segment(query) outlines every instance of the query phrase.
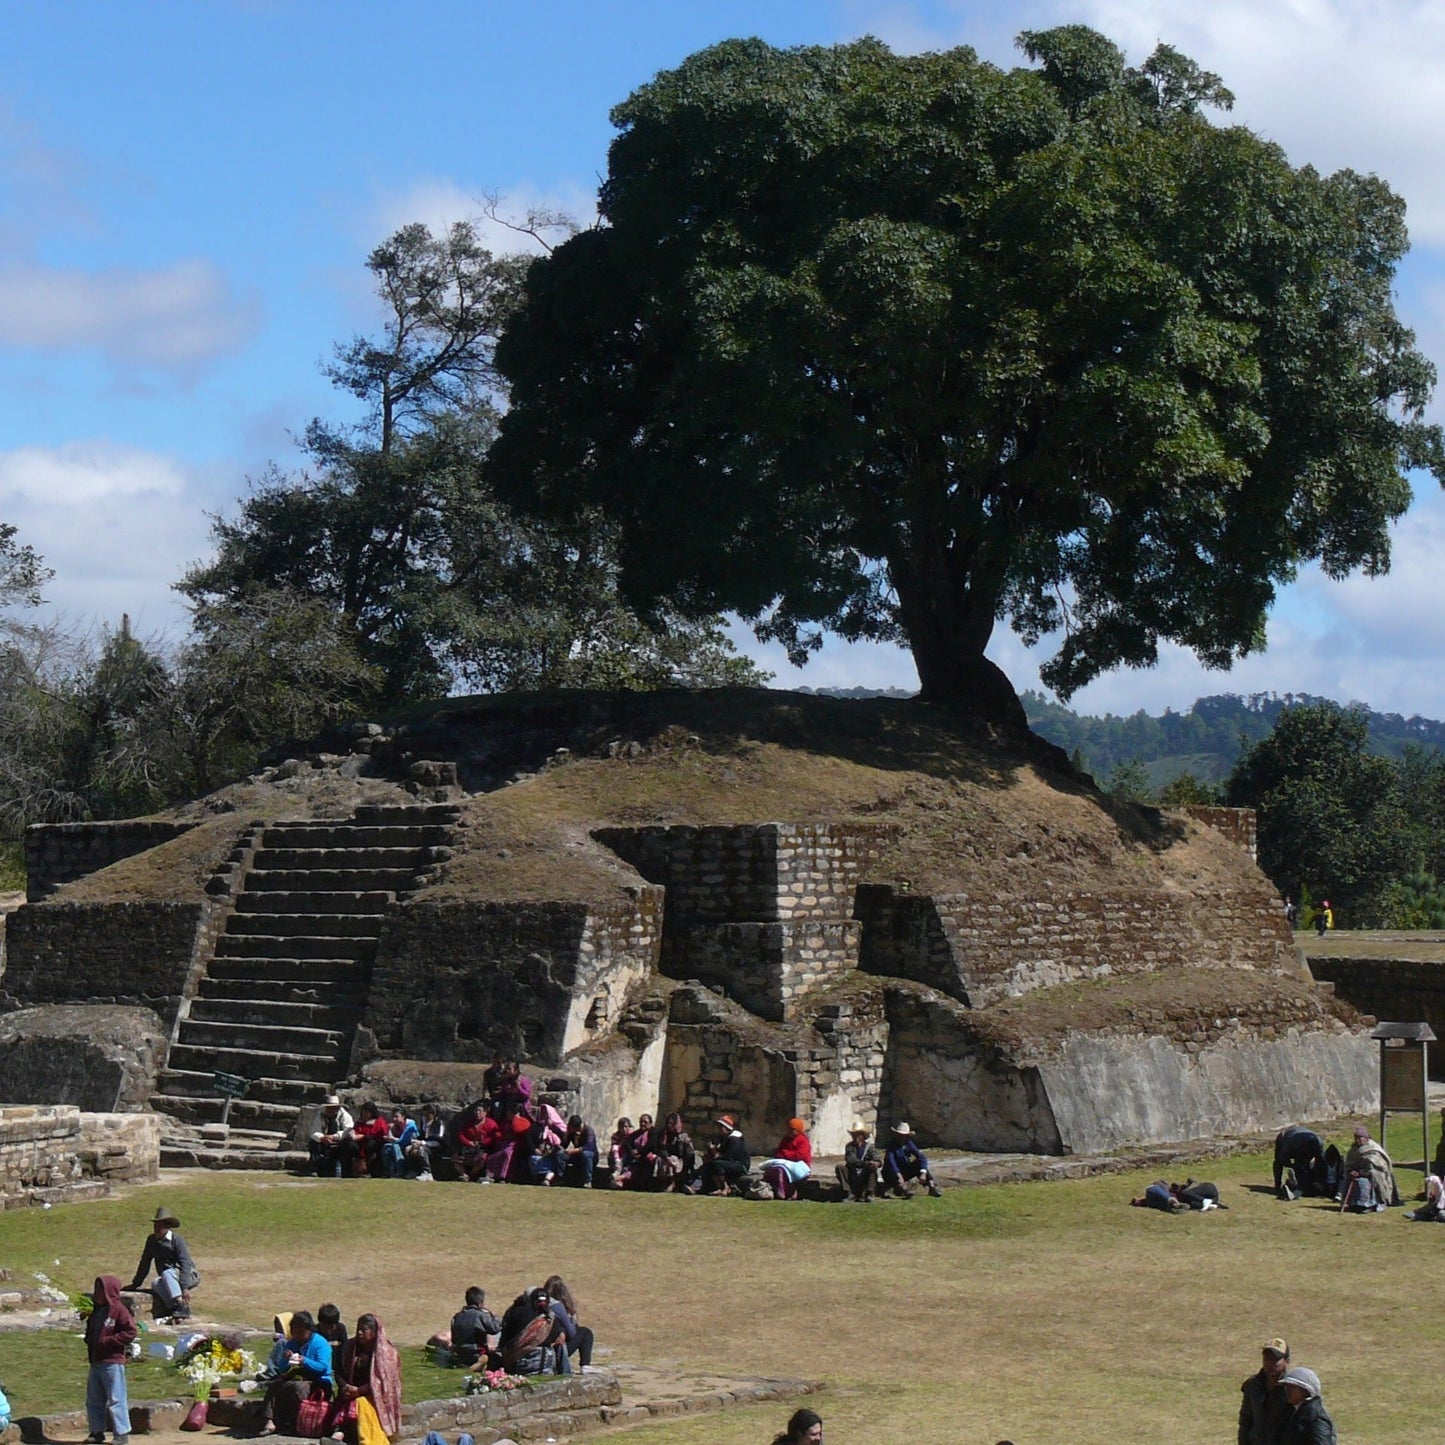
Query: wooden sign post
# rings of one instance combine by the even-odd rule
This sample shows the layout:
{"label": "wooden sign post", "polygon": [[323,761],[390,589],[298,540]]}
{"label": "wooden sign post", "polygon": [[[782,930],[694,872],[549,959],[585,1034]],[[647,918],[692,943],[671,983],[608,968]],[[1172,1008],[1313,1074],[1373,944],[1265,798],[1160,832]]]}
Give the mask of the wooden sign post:
{"label": "wooden sign post", "polygon": [[1387,1117],[1390,1112],[1419,1113],[1422,1127],[1422,1158],[1428,1167],[1430,1157],[1428,1092],[1428,1044],[1437,1038],[1427,1023],[1380,1022],[1370,1036],[1380,1041],[1380,1145],[1388,1151],[1386,1139]]}

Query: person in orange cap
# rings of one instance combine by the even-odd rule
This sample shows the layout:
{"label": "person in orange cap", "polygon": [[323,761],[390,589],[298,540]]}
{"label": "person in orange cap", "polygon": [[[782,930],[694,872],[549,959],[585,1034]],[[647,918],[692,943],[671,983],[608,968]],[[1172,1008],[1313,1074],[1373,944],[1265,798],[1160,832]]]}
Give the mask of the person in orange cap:
{"label": "person in orange cap", "polygon": [[734,1116],[722,1113],[717,1120],[718,1134],[707,1149],[701,1172],[701,1189],[704,1194],[725,1195],[750,1171],[751,1159],[744,1137]]}
{"label": "person in orange cap", "polygon": [[764,1179],[772,1189],[775,1197],[782,1199],[794,1199],[798,1197],[798,1185],[811,1175],[812,1149],[806,1131],[806,1122],[799,1116],[788,1121],[788,1130],[776,1148],[773,1156],[764,1162],[762,1169]]}

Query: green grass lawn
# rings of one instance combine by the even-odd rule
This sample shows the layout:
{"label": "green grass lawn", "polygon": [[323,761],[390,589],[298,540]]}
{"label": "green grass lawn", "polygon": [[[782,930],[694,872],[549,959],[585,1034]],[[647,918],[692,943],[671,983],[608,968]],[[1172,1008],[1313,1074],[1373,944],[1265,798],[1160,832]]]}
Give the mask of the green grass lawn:
{"label": "green grass lawn", "polygon": [[[1404,1222],[1402,1212],[1344,1217],[1320,1200],[1281,1204],[1268,1192],[1269,1158],[1258,1154],[1196,1166],[1220,1186],[1228,1211],[1172,1217],[1127,1206],[1149,1174],[946,1190],[944,1199],[824,1206],[382,1181],[314,1181],[199,1173],[107,1202],[0,1215],[0,1262],[17,1273],[41,1268],[64,1288],[84,1288],[98,1271],[128,1274],[157,1202],[175,1208],[204,1278],[195,1303],[201,1316],[265,1328],[274,1312],[336,1301],[347,1319],[373,1309],[402,1346],[407,1400],[453,1394],[461,1376],[423,1363],[419,1346],[458,1309],[466,1285],[483,1284],[496,1311],[553,1271],[565,1275],[609,1360],[725,1373],[808,1377],[827,1383],[817,1402],[832,1440],[877,1444],[1070,1438],[1072,1445],[1189,1445],[1233,1431],[1240,1380],[1257,1366],[1261,1341],[1282,1334],[1294,1343],[1296,1361],[1318,1370],[1343,1439],[1409,1445],[1438,1410],[1437,1364],[1445,1339],[1435,1267],[1445,1230]],[[35,1342],[0,1333],[0,1373],[20,1414],[82,1400],[82,1344],[67,1334]],[[780,1405],[664,1422],[637,1433],[640,1441],[733,1445],[769,1438],[789,1411]],[[145,1398],[156,1366],[144,1365],[131,1384],[133,1398]],[[1401,1170],[1401,1189],[1414,1194],[1420,1175]]]}

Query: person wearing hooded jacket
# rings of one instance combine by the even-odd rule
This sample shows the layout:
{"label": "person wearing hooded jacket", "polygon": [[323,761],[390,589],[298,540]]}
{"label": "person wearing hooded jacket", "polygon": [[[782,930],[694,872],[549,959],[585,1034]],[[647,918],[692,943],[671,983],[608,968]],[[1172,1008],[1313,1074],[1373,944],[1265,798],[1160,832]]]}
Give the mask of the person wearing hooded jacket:
{"label": "person wearing hooded jacket", "polygon": [[95,1279],[92,1294],[92,1309],[87,1321],[84,1335],[89,1362],[86,1396],[86,1407],[88,1428],[87,1445],[102,1445],[108,1421],[116,1445],[128,1445],[130,1425],[125,1373],[125,1363],[130,1345],[137,1335],[136,1320],[122,1300],[120,1280],[114,1276],[100,1276]]}
{"label": "person wearing hooded jacket", "polygon": [[1293,1367],[1280,1379],[1279,1386],[1284,1390],[1292,1408],[1275,1438],[1279,1445],[1338,1445],[1335,1425],[1323,1403],[1319,1378],[1313,1371],[1302,1367]]}

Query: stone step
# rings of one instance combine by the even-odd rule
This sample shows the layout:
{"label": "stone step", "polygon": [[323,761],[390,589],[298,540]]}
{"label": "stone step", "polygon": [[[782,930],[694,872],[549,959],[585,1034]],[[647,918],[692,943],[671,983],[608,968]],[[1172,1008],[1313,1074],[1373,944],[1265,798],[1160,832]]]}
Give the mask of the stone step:
{"label": "stone step", "polygon": [[162,1144],[160,1151],[160,1164],[166,1168],[202,1168],[232,1170],[302,1171],[309,1161],[305,1151],[281,1151],[245,1150],[177,1143],[170,1145]]}
{"label": "stone step", "polygon": [[434,825],[362,826],[350,823],[332,824],[297,823],[272,825],[264,831],[261,841],[264,848],[350,849],[378,847],[410,849],[448,844],[452,837],[452,827]]}
{"label": "stone step", "polygon": [[[246,1099],[236,1102],[260,1103],[297,1108],[304,1104],[320,1104],[332,1089],[331,1081],[279,1077],[259,1075],[244,1067],[232,1067],[222,1071],[239,1074],[251,1081]],[[188,1069],[171,1066],[158,1073],[158,1096],[173,1097],[214,1097],[220,1102],[214,1088],[213,1071]]]}
{"label": "stone step", "polygon": [[243,892],[236,900],[237,914],[268,914],[350,916],[384,913],[394,901],[393,893],[382,891],[329,891],[312,891]]}
{"label": "stone step", "polygon": [[[232,1100],[228,1122],[234,1126],[273,1131],[287,1143],[293,1137],[300,1110],[300,1105],[274,1103],[249,1097]],[[224,1111],[225,1098],[212,1095],[157,1094],[152,1096],[150,1103],[152,1109],[182,1123],[193,1125],[220,1122]]]}
{"label": "stone step", "polygon": [[279,892],[313,894],[323,891],[366,893],[374,892],[395,893],[412,888],[417,872],[412,867],[392,868],[358,867],[352,868],[324,869],[261,869],[254,867],[246,874],[245,894],[256,892]]}
{"label": "stone step", "polygon": [[284,847],[258,849],[252,860],[252,868],[265,871],[287,869],[326,870],[364,868],[401,868],[412,870],[431,859],[426,856],[434,850],[423,847],[381,847],[325,848]]}
{"label": "stone step", "polygon": [[180,1023],[177,1042],[182,1045],[232,1049],[254,1049],[263,1053],[292,1052],[318,1057],[338,1059],[349,1040],[349,1030],[230,1021],[218,1022],[188,1018]]}
{"label": "stone step", "polygon": [[168,1061],[172,1069],[203,1074],[208,1077],[217,1071],[252,1077],[325,1083],[336,1080],[345,1072],[334,1053],[313,1054],[289,1050],[268,1052],[262,1049],[176,1042],[170,1050]]}
{"label": "stone step", "polygon": [[360,1018],[363,1009],[355,1003],[315,999],[272,999],[258,997],[212,996],[203,984],[202,994],[191,1002],[187,1023],[204,1022],[218,1024],[264,1025],[290,1029],[304,1029],[349,1032]]}
{"label": "stone step", "polygon": [[[301,961],[278,959],[225,960],[229,963],[251,962],[257,965],[255,972],[219,977],[213,971],[202,981],[197,1001],[257,1001],[270,1004],[308,1004],[350,1008],[359,1012],[369,976],[367,970],[344,962],[327,977],[320,977]],[[267,966],[278,966],[274,972],[266,972]]]}
{"label": "stone step", "polygon": [[387,805],[359,805],[352,816],[357,824],[438,824],[453,825],[459,820],[462,810],[459,805],[448,803]]}
{"label": "stone step", "polygon": [[[376,914],[342,915],[288,914],[263,913],[259,914],[232,914],[217,945],[238,940],[246,943],[259,938],[314,937],[336,941],[349,940],[374,949],[382,922]],[[336,956],[348,956],[349,949],[339,949]]]}

